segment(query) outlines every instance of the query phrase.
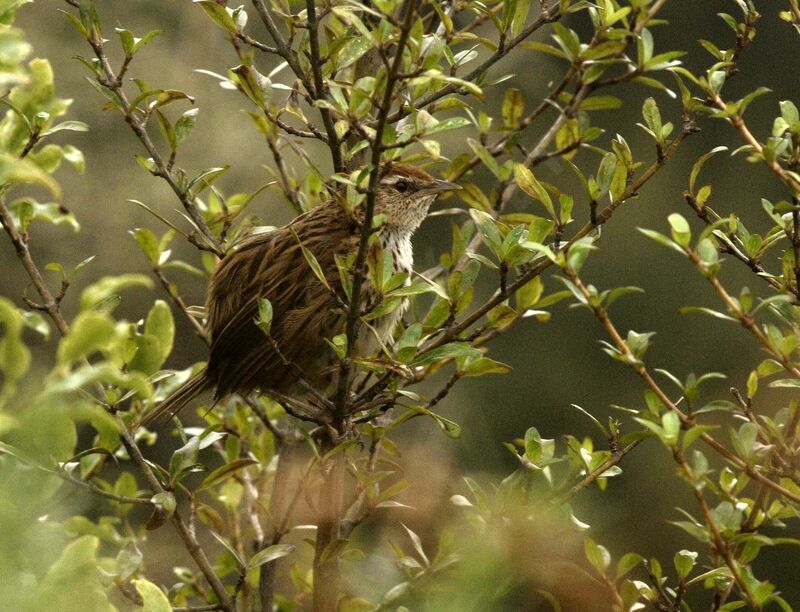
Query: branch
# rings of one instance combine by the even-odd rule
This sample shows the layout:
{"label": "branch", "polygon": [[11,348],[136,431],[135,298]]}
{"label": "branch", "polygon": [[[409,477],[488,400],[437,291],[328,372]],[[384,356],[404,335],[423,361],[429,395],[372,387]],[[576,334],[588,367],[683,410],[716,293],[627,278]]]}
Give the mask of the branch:
{"label": "branch", "polygon": [[[724,246],[719,249],[722,252],[729,253],[748,267],[760,278],[766,282],[773,288],[779,291],[784,289],[781,283],[767,272],[765,268],[756,260],[746,255],[743,251],[746,248],[741,239],[737,235],[734,234],[725,236]],[[721,218],[713,209],[706,205],[699,206],[694,196],[690,192],[685,192],[684,198],[700,219],[708,226],[721,219]],[[800,295],[800,290],[789,287],[787,282],[787,289],[796,295]],[[714,219],[709,218],[709,212],[716,218]]]}
{"label": "branch", "polygon": [[[627,357],[627,364],[634,370],[668,410],[673,411],[679,418],[683,426],[690,427],[694,425],[694,419],[682,411],[669,397],[655,381],[643,363],[632,354],[628,346],[619,333],[608,315],[606,309],[601,306],[592,306],[593,313],[603,325],[618,350]],[[795,493],[776,483],[748,464],[721,444],[705,431],[698,437],[726,460],[755,480],[757,480],[788,499],[800,503],[800,494]],[[574,271],[566,268],[564,273],[588,301],[590,297],[589,291]]]}
{"label": "branch", "polygon": [[194,196],[181,188],[176,177],[173,173],[169,163],[165,161],[152,141],[143,122],[136,115],[136,108],[132,107],[124,90],[120,76],[116,74],[110,64],[104,49],[104,40],[92,32],[87,36],[87,40],[99,62],[104,77],[98,77],[97,82],[113,91],[121,103],[121,108],[125,119],[152,159],[155,166],[154,174],[164,179],[176,195],[195,226],[200,232],[207,243],[192,241],[200,250],[209,250],[221,258],[224,254],[224,250],[218,239],[211,231],[205,222],[197,207]]}
{"label": "branch", "polygon": [[715,522],[712,514],[703,494],[702,485],[695,484],[691,469],[680,451],[675,448],[674,456],[680,467],[692,484],[692,489],[700,507],[705,521],[710,531],[714,547],[724,560],[751,609],[759,611],[763,607],[757,604],[748,584],[744,579],[735,560],[732,555],[729,547],[723,538]]}
{"label": "branch", "polygon": [[347,352],[341,364],[336,399],[336,409],[341,418],[346,412],[347,393],[350,377],[350,359],[356,339],[356,329],[360,314],[362,285],[365,278],[365,268],[369,237],[371,235],[378,181],[381,170],[381,159],[383,135],[386,126],[389,121],[389,114],[403,56],[413,23],[416,5],[416,0],[406,0],[406,12],[396,52],[387,75],[384,93],[378,114],[377,125],[371,147],[371,171],[366,196],[364,219],[354,267],[354,275],[346,324]]}
{"label": "branch", "polygon": [[788,357],[776,347],[772,343],[755,321],[726,290],[719,280],[716,275],[710,276],[704,273],[703,265],[699,258],[694,252],[687,250],[687,255],[692,263],[701,271],[728,308],[745,328],[753,334],[761,345],[780,363],[787,372],[796,379],[800,379],[800,369],[792,364]]}
{"label": "branch", "polygon": [[196,335],[208,346],[210,346],[211,341],[206,330],[202,324],[189,312],[189,308],[178,292],[176,287],[166,277],[163,271],[158,265],[154,265],[152,269],[164,289],[174,304],[186,317],[193,327]]}
{"label": "branch", "polygon": [[[17,231],[10,216],[4,199],[0,196],[0,218],[6,231],[15,247],[25,268],[44,302],[46,311],[55,324],[61,336],[66,336],[69,332],[69,327],[51,293],[44,282],[38,269],[30,256],[27,245]],[[223,609],[227,612],[235,612],[235,606],[227,595],[223,586],[193,534],[176,512],[173,516],[172,521],[191,555],[217,595]],[[157,493],[164,492],[163,488],[142,455],[135,441],[128,432],[122,431],[120,437],[129,454],[145,477],[153,490]],[[101,495],[108,496],[93,489],[91,483],[85,483],[88,488]],[[125,497],[124,503],[143,503],[138,501],[134,502]]]}
{"label": "branch", "polygon": [[578,493],[590,485],[603,475],[606,471],[620,463],[623,458],[637,446],[643,440],[635,440],[621,449],[612,452],[611,457],[598,467],[587,475],[560,498],[557,503],[562,504],[567,502]]}
{"label": "branch", "polygon": [[4,195],[0,195],[0,222],[13,245],[21,262],[42,300],[44,309],[55,324],[61,336],[66,336],[69,330],[69,326],[60,312],[60,306],[45,282],[30,253],[27,241],[19,232],[8,209]]}
{"label": "branch", "polygon": [[[767,159],[764,155],[763,147],[750,131],[743,119],[740,115],[735,114],[727,118],[727,121],[739,132],[741,136],[754,151],[756,153],[763,158],[767,166],[791,189],[794,194],[800,193],[800,181],[786,171],[776,159]],[[727,110],[727,105],[718,94],[712,94],[711,99],[715,105],[723,111]]]}
{"label": "branch", "polygon": [[[323,63],[320,58],[320,53],[318,35],[318,22],[314,0],[306,0],[306,8],[309,32],[310,60],[315,86],[315,99],[322,100],[327,97],[327,88],[322,75],[322,67]],[[322,107],[320,112],[327,135],[333,163],[334,172],[342,172],[346,170],[342,160],[338,136],[335,130],[334,124],[330,109]]]}
{"label": "branch", "polygon": [[[307,0],[308,18],[314,82],[310,81],[298,62],[297,55],[287,40],[283,37],[267,7],[264,0],[251,0],[275,44],[276,53],[282,57],[296,76],[302,83],[312,100],[325,100],[325,87],[319,63],[318,23],[313,0]],[[334,168],[334,172],[343,172],[345,168],[342,160],[338,137],[335,131],[329,108],[320,108],[320,112],[327,135],[327,141],[331,154]]]}
{"label": "branch", "polygon": [[[226,612],[236,612],[235,602],[231,599],[220,579],[215,572],[203,549],[196,538],[193,526],[187,524],[176,510],[170,519],[189,553],[205,577],[218,599],[220,608]],[[132,460],[137,466],[147,481],[151,489],[157,494],[166,492],[145,459],[130,433],[123,430],[120,434],[121,440]]]}
{"label": "branch", "polygon": [[[590,222],[584,225],[561,249],[565,251],[576,242],[608,221],[613,215],[615,210],[626,201],[637,195],[640,189],[666,164],[685,139],[692,131],[685,128],[665,149],[662,156],[643,172],[636,180],[632,182],[620,196],[598,213],[594,223]],[[493,308],[501,303],[512,295],[524,285],[553,265],[552,259],[545,259],[521,275],[507,286],[506,290],[497,292],[492,298],[463,320],[445,329],[443,334],[423,349],[427,352],[456,338],[458,334],[467,329],[480,319]]]}
{"label": "branch", "polygon": [[[548,7],[544,7],[539,16],[522,30],[520,34],[500,46],[492,55],[461,79],[467,81],[474,82],[487,70],[503,58],[517,46],[546,24],[558,20],[561,16],[558,1]],[[445,96],[458,91],[459,87],[455,84],[449,84],[436,92],[428,95],[413,103],[413,108],[422,109]],[[403,107],[391,115],[388,119],[389,123],[395,123],[410,113],[410,107]]]}

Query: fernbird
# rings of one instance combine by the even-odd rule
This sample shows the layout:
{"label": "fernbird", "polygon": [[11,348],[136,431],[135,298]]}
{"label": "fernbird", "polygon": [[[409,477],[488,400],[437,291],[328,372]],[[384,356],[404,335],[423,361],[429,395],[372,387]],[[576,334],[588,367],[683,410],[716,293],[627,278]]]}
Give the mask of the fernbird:
{"label": "fernbird", "polygon": [[[283,394],[298,392],[300,379],[322,390],[332,382],[334,355],[326,340],[344,331],[347,314],[342,305],[344,298],[336,258],[356,254],[362,231],[363,205],[349,214],[337,199],[331,199],[300,215],[284,227],[246,238],[221,260],[211,280],[206,301],[206,327],[210,342],[210,355],[205,369],[187,381],[143,418],[141,424],[146,425],[163,415],[173,415],[199,394],[213,389],[215,402],[232,393],[246,394],[257,389],[267,394],[271,391]],[[384,217],[379,236],[382,248],[391,254],[395,272],[411,273],[413,262],[411,238],[426,216],[430,205],[440,193],[461,188],[456,184],[434,178],[424,170],[408,164],[394,163],[383,166],[375,194],[374,214]],[[407,307],[406,299],[396,310],[372,322],[375,333],[362,329],[354,354],[368,355],[390,339],[393,329]],[[273,313],[269,338],[255,324],[261,297],[270,301]],[[320,281],[303,253],[301,245],[314,255],[329,287]],[[375,293],[366,276],[361,296],[362,307],[375,299]]]}

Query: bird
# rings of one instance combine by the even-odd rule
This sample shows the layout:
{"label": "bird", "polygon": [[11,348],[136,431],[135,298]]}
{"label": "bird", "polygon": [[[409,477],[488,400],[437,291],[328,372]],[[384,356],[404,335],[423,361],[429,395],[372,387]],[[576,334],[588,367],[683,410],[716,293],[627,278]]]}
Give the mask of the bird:
{"label": "bird", "polygon": [[[213,391],[215,404],[230,394],[245,395],[255,390],[265,393],[290,394],[302,391],[300,383],[324,390],[333,386],[335,355],[327,341],[344,330],[347,316],[338,262],[357,252],[362,233],[363,203],[349,212],[340,198],[332,197],[277,229],[246,237],[221,259],[211,279],[206,298],[206,331],[211,344],[207,365],[146,414],[138,424],[145,427],[165,415],[174,415],[203,392]],[[444,192],[462,189],[457,184],[435,178],[417,166],[394,162],[381,166],[374,199],[374,216],[383,220],[378,233],[379,247],[390,254],[394,272],[411,274],[413,266],[412,235],[423,222],[433,201]],[[368,356],[390,341],[394,329],[408,305],[406,297],[394,311],[371,322],[373,330],[362,329],[353,350],[356,355]],[[256,325],[261,300],[268,300],[273,310],[268,337]],[[375,301],[376,293],[366,274],[361,295],[362,307]],[[313,269],[312,261],[318,262],[318,272]]]}

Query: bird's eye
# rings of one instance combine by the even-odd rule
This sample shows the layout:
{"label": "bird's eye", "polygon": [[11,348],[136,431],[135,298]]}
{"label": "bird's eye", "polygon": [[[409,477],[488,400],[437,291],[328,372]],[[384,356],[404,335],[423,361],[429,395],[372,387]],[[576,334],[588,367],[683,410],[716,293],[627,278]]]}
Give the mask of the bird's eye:
{"label": "bird's eye", "polygon": [[394,186],[397,191],[401,193],[405,193],[409,190],[410,186],[409,182],[404,180],[398,180],[395,184]]}

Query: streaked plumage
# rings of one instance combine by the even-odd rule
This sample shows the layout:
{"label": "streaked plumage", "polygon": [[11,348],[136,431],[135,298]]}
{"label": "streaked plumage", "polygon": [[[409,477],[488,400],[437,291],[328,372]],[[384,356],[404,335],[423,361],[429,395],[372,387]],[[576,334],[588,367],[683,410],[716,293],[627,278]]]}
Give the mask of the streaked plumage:
{"label": "streaked plumage", "polygon": [[[275,352],[274,347],[255,325],[259,298],[268,298],[273,308],[271,335],[283,355],[301,370],[304,378],[323,391],[328,385],[334,355],[325,340],[344,330],[346,314],[330,291],[317,278],[303,254],[300,243],[314,255],[334,291],[341,292],[339,274],[334,258],[357,252],[361,226],[336,200],[329,200],[281,228],[245,239],[221,261],[211,282],[206,302],[207,318],[206,325],[211,341],[210,357],[206,368],[187,382],[143,419],[144,425],[164,414],[174,414],[200,393],[213,388],[216,401],[233,392],[244,394],[256,389],[286,393],[295,391],[297,376]],[[457,186],[434,179],[425,171],[410,165],[394,164],[385,171],[376,193],[375,213],[386,216],[380,236],[383,248],[392,252],[395,271],[411,272],[413,264],[411,236],[426,216],[429,206],[439,193]],[[363,355],[372,352],[387,340],[405,308],[404,304],[384,319],[372,322],[381,339],[370,338],[368,330],[362,330],[356,352]],[[366,305],[374,295],[367,281],[361,298]]]}

